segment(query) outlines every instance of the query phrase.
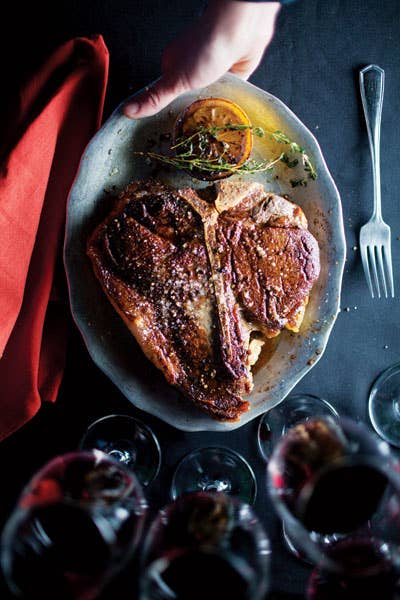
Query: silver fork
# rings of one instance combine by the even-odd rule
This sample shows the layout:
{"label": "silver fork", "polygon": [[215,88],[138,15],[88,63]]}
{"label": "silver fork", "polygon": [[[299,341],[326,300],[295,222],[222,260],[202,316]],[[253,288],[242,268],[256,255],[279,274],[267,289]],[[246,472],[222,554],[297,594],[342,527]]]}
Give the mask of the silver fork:
{"label": "silver fork", "polygon": [[[374,209],[371,219],[360,229],[360,248],[363,267],[368,286],[372,297],[374,298],[374,288],[371,274],[372,270],[377,296],[381,298],[380,280],[386,299],[388,295],[387,279],[388,279],[391,296],[394,297],[394,288],[391,249],[391,234],[390,227],[382,220],[381,203],[380,166],[380,131],[384,86],[384,70],[375,65],[369,65],[361,70],[359,75],[360,89],[362,101],[367,127],[372,163],[374,198]],[[379,269],[380,278],[378,274],[377,264]]]}

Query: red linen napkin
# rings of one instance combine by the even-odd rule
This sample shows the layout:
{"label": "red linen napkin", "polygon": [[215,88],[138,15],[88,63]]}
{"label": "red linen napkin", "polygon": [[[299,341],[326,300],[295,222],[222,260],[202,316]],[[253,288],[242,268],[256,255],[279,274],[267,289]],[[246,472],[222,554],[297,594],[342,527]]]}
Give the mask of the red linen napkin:
{"label": "red linen napkin", "polygon": [[62,378],[66,340],[66,315],[59,311],[61,305],[52,292],[56,264],[59,259],[63,239],[67,196],[86,145],[100,125],[108,73],[108,52],[102,37],[98,36],[92,39],[78,38],[66,43],[55,52],[22,92],[19,114],[15,117],[15,132],[19,132],[19,137],[0,166],[0,427],[0,440],[17,429],[36,413],[42,401],[54,401]]}

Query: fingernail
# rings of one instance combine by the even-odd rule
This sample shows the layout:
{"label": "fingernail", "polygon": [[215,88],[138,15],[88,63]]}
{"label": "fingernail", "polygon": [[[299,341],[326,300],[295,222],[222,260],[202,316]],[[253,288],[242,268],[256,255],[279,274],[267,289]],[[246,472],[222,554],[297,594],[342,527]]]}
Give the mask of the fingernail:
{"label": "fingernail", "polygon": [[133,119],[139,110],[140,106],[138,103],[131,103],[127,105],[126,105],[124,109],[124,114],[129,117]]}

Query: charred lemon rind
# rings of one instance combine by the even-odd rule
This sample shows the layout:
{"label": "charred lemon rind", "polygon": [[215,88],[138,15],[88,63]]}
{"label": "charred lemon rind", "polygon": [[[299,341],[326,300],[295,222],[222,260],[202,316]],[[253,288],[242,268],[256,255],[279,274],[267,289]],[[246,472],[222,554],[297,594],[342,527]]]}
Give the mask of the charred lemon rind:
{"label": "charred lemon rind", "polygon": [[[224,163],[224,169],[209,170],[193,167],[190,171],[191,175],[202,180],[216,180],[229,177],[242,165],[247,161],[251,154],[253,141],[252,126],[248,117],[240,106],[228,99],[210,97],[196,100],[185,108],[176,119],[173,132],[174,146],[180,143],[179,152],[183,149],[191,151],[194,158],[206,159],[211,165],[219,160]],[[182,146],[183,141],[190,139],[186,146]],[[241,129],[235,129],[236,125]]]}

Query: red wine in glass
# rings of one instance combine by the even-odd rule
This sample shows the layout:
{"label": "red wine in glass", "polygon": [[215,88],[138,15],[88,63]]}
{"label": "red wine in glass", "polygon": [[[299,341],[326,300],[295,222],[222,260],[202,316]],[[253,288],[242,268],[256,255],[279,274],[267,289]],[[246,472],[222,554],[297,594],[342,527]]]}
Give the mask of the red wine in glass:
{"label": "red wine in glass", "polygon": [[[151,575],[158,585],[163,582],[164,591],[175,595],[169,597],[181,600],[203,600],[207,598],[215,600],[225,597],[234,598],[238,600],[252,600],[258,597],[255,587],[254,574],[244,561],[237,560],[232,555],[213,552],[205,549],[200,549],[172,552],[164,557],[159,563],[154,563],[151,567]],[[142,596],[143,600],[167,599],[169,595],[161,596],[150,587],[145,592],[150,595]]]}
{"label": "red wine in glass", "polygon": [[334,543],[328,552],[329,557],[336,563],[342,566],[342,574],[333,574],[323,570],[315,569],[312,574],[308,584],[307,595],[308,600],[365,600],[369,599],[390,600],[399,600],[400,592],[397,586],[399,575],[393,564],[385,544],[368,538],[339,541]]}
{"label": "red wine in glass", "polygon": [[[396,584],[400,574],[393,561],[393,552],[398,553],[391,543],[385,542],[385,536],[378,526],[375,535],[382,533],[383,540],[375,536],[369,524],[375,517],[389,484],[385,474],[372,465],[338,464],[324,472],[315,482],[306,484],[305,491],[299,496],[297,514],[307,529],[325,537],[327,541],[324,551],[323,567],[314,569],[308,586],[307,595],[308,600],[352,600],[374,598],[382,600],[395,600],[396,596]],[[345,490],[344,494],[338,493],[339,489]]]}
{"label": "red wine in glass", "polygon": [[135,550],[141,535],[147,507],[139,484],[133,474],[99,451],[71,453],[57,457],[40,470],[24,490],[16,508],[7,523],[2,536],[1,562],[6,581],[15,595],[34,599],[43,597],[56,598],[60,600],[88,600],[97,596],[100,590],[125,563]]}
{"label": "red wine in glass", "polygon": [[178,600],[219,600],[224,597],[239,600],[264,600],[269,586],[269,564],[270,550],[269,541],[261,525],[250,507],[237,499],[219,492],[198,492],[181,496],[162,510],[152,523],[144,544],[143,566],[141,581],[140,600],[165,600],[174,598]]}
{"label": "red wine in glass", "polygon": [[400,465],[391,454],[388,446],[364,427],[348,419],[335,419],[324,417],[301,423],[288,431],[275,448],[268,467],[269,490],[275,505],[284,522],[290,537],[315,566],[308,590],[308,598],[363,599],[391,600],[396,597],[396,583],[400,575]]}

